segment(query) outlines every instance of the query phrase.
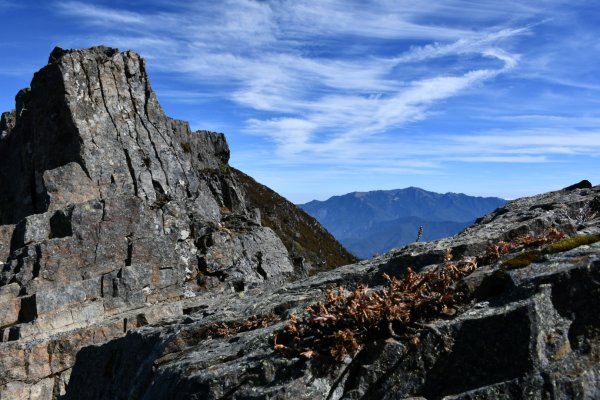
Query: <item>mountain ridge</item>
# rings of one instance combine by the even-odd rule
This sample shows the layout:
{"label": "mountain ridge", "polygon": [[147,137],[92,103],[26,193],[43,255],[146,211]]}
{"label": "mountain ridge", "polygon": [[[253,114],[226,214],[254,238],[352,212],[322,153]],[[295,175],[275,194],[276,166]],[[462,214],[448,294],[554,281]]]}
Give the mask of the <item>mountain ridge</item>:
{"label": "mountain ridge", "polygon": [[234,168],[230,168],[245,190],[248,205],[260,210],[262,224],[274,230],[282,240],[292,257],[302,257],[310,266],[310,274],[355,262],[357,258],[349,253],[316,219],[278,194],[268,187],[259,183],[251,177]]}
{"label": "mountain ridge", "polygon": [[[423,240],[432,240],[457,233],[485,214],[506,203],[506,200],[494,197],[471,196],[460,193],[449,192],[443,194],[429,191],[416,187],[409,187],[404,189],[380,190],[365,192],[354,192],[329,198],[323,201],[316,200],[297,205],[314,217],[346,247],[354,254],[362,258],[368,258],[375,254],[386,252],[392,248],[415,241],[420,227],[424,228]],[[389,232],[385,235],[380,234],[385,228]],[[392,229],[395,223],[398,229]]]}

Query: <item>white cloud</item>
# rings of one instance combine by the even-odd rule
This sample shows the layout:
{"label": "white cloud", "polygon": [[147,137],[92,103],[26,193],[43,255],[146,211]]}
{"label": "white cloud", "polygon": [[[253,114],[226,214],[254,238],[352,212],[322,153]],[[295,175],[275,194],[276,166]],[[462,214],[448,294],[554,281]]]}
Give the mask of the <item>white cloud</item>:
{"label": "white cloud", "polygon": [[121,10],[117,10],[107,7],[98,6],[75,1],[69,1],[67,2],[61,2],[57,4],[58,10],[66,14],[80,18],[84,18],[86,23],[97,24],[111,24],[115,23],[120,24],[130,24],[141,25],[147,20],[143,15],[133,12]]}
{"label": "white cloud", "polygon": [[455,141],[465,143],[473,143],[481,146],[492,147],[497,146],[508,147],[531,146],[566,146],[570,148],[585,148],[595,152],[600,146],[600,131],[589,132],[589,131],[580,132],[572,130],[567,130],[555,131],[543,129],[537,130],[520,130],[509,132],[504,132],[496,133],[492,131],[489,135],[454,136]]}
{"label": "white cloud", "polygon": [[269,134],[271,138],[279,144],[279,155],[284,156],[294,155],[304,150],[309,146],[308,141],[312,133],[317,127],[313,122],[296,118],[278,118],[267,120],[249,120],[249,129],[258,134]]}
{"label": "white cloud", "polygon": [[530,163],[551,162],[557,159],[556,156],[594,156],[600,153],[600,131],[591,132],[587,130],[565,129],[554,130],[550,129],[530,129],[528,130],[498,130],[473,134],[439,136],[433,139],[441,145],[435,147],[417,144],[409,151],[415,156],[421,156],[442,161],[513,163]]}
{"label": "white cloud", "polygon": [[572,116],[545,114],[507,114],[509,115],[489,116],[490,119],[498,121],[509,122],[517,122],[522,125],[527,125],[542,126],[547,125],[552,127],[555,129],[562,128],[562,129],[566,128],[570,130],[575,129],[587,129],[592,128],[595,130],[600,124],[600,117],[588,116]]}
{"label": "white cloud", "polygon": [[[356,96],[329,96],[303,106],[304,124],[298,123],[300,119],[295,119],[297,129],[289,131],[288,142],[277,139],[286,149],[285,154],[308,152],[312,154],[327,153],[338,153],[346,158],[349,152],[356,153],[364,150],[366,138],[426,117],[428,111],[432,104],[455,95],[477,83],[493,77],[500,71],[488,70],[469,71],[461,76],[444,76],[418,81],[392,95],[368,97]],[[284,126],[274,124],[272,120],[264,121],[253,120],[251,130],[256,133],[261,132],[275,138],[288,133]],[[331,132],[322,136],[318,131]],[[297,137],[302,137],[301,141],[296,140]],[[308,128],[302,131],[305,125]]]}
{"label": "white cloud", "polygon": [[454,157],[447,157],[443,160],[450,161],[457,161],[469,163],[537,163],[544,163],[548,162],[547,157],[543,156],[527,156],[529,155],[521,156],[516,155],[504,156],[488,156],[468,155],[470,156]]}
{"label": "white cloud", "polygon": [[494,46],[499,42],[520,35],[528,33],[528,28],[521,27],[519,28],[508,28],[488,33],[478,34],[466,34],[467,38],[461,38],[454,42],[447,44],[434,43],[418,47],[412,47],[411,50],[397,57],[394,61],[399,63],[416,62],[425,61],[429,59],[455,55],[460,55],[474,53],[499,59],[505,63],[507,67],[515,67],[518,57]]}
{"label": "white cloud", "polygon": [[315,36],[350,35],[373,38],[386,39],[410,38],[415,39],[458,39],[469,32],[463,29],[450,28],[443,25],[426,24],[412,20],[432,9],[431,5],[414,3],[410,1],[388,2],[369,1],[362,2],[334,0],[332,1],[309,1],[279,2],[279,9],[286,26],[284,31],[296,33],[311,34]]}
{"label": "white cloud", "polygon": [[[481,135],[439,136],[436,145],[420,143],[402,130],[438,111],[438,105],[460,95],[480,90],[501,74],[517,73],[525,56],[516,52],[512,43],[534,33],[531,18],[542,21],[547,2],[478,2],[466,8],[461,1],[422,2],[398,1],[357,2],[336,0],[310,1],[306,0],[261,2],[242,0],[231,0],[224,2],[170,2],[167,11],[146,13],[70,1],[59,3],[59,12],[76,17],[96,30],[95,38],[140,52],[149,59],[155,69],[181,74],[195,84],[227,87],[218,94],[240,106],[255,111],[246,121],[245,133],[266,137],[275,147],[272,162],[292,164],[310,159],[314,163],[351,164],[378,172],[384,163],[393,163],[396,171],[436,171],[444,161],[546,163],[552,154],[577,154],[588,151],[580,145],[585,141],[597,150],[595,133],[572,132],[567,141],[547,132],[487,132]],[[187,92],[164,89],[158,95],[180,103],[204,102],[212,96],[193,89]],[[442,19],[450,14],[464,23],[450,24]],[[451,59],[452,69],[435,63]],[[415,39],[425,44],[406,48]],[[469,25],[470,20],[478,21],[481,25]],[[423,162],[421,157],[429,157],[431,162]]]}

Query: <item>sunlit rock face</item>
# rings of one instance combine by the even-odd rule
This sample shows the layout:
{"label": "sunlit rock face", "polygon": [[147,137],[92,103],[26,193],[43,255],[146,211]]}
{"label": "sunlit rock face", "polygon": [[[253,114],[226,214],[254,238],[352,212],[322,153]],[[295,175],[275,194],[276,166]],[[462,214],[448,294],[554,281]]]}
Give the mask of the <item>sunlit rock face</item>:
{"label": "sunlit rock face", "polygon": [[274,286],[306,275],[301,262],[294,265],[283,243],[271,229],[262,226],[256,212],[247,208],[244,191],[228,167],[229,148],[223,134],[204,131],[192,132],[186,122],[174,120],[164,114],[148,81],[144,61],[138,54],[102,47],[80,50],[54,49],[47,65],[35,74],[30,88],[18,92],[15,109],[1,115],[0,128],[0,305],[0,398],[52,398],[63,393],[77,352],[83,347],[124,335],[129,330],[168,317],[182,316],[184,301],[206,293],[241,292],[255,287]]}

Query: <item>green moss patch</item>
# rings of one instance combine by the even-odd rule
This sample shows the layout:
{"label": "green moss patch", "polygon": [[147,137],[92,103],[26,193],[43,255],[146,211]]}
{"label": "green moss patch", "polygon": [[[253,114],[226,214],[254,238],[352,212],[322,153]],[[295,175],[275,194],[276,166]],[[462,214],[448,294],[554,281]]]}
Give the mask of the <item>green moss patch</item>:
{"label": "green moss patch", "polygon": [[541,250],[534,250],[521,253],[503,263],[502,267],[508,270],[513,269],[517,269],[526,267],[533,263],[542,261],[545,254],[554,254],[564,252],[579,247],[579,246],[592,244],[600,241],[600,236],[577,236],[575,237],[565,238],[546,246]]}
{"label": "green moss patch", "polygon": [[541,251],[533,250],[534,251],[529,251],[521,253],[513,258],[506,261],[501,265],[506,269],[517,269],[526,267],[532,263],[542,260],[543,255]]}
{"label": "green moss patch", "polygon": [[566,238],[554,243],[549,245],[544,249],[544,253],[549,254],[564,252],[575,248],[583,245],[587,245],[595,243],[600,241],[600,236],[575,236],[577,237]]}

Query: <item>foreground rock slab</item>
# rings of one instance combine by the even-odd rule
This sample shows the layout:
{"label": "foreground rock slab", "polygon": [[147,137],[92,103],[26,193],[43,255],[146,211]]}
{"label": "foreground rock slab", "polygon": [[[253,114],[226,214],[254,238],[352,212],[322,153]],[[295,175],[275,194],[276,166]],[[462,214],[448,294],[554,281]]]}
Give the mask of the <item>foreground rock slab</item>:
{"label": "foreground rock slab", "polygon": [[[556,228],[574,237],[600,235],[600,186],[590,188],[558,191],[511,202],[455,237],[427,243],[415,243],[372,260],[346,266],[278,288],[246,290],[243,296],[233,294],[189,299],[184,307],[186,316],[163,321],[130,331],[125,337],[102,345],[85,348],[78,355],[65,398],[138,399],[194,398],[211,399],[415,399],[594,399],[600,397],[600,242],[546,254],[544,258],[522,268],[506,268],[507,261],[526,250],[518,249],[480,267],[457,285],[469,294],[469,299],[453,315],[426,321],[417,346],[391,338],[369,342],[355,354],[340,362],[322,353],[313,358],[290,356],[273,350],[273,337],[284,327],[286,318],[293,313],[301,315],[306,306],[325,298],[326,290],[342,286],[351,289],[362,283],[374,289],[384,282],[382,275],[403,276],[408,266],[423,271],[435,269],[442,262],[445,249],[451,248],[456,255],[479,256],[489,245],[528,235],[540,235],[549,228]],[[282,322],[225,336],[213,333],[215,324],[246,320],[252,315],[263,315],[269,313],[280,315]]]}

